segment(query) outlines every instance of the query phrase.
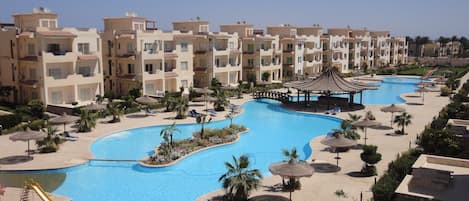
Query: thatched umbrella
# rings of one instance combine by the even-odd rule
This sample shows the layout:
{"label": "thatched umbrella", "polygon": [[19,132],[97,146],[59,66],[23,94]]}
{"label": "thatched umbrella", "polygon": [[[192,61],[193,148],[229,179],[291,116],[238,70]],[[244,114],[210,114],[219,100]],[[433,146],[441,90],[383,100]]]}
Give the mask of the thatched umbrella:
{"label": "thatched umbrella", "polygon": [[369,120],[368,118],[364,118],[364,119],[359,121],[353,122],[352,123],[353,126],[359,127],[363,127],[364,129],[365,136],[364,139],[364,143],[366,146],[367,134],[367,128],[372,127],[379,126],[382,124],[374,120]]}
{"label": "thatched umbrella", "polygon": [[398,112],[405,112],[405,109],[402,107],[397,106],[394,104],[389,105],[391,106],[387,106],[380,109],[383,112],[387,112],[385,113],[390,112],[391,114],[391,129],[393,126],[393,113]]}
{"label": "thatched umbrella", "polygon": [[322,141],[321,139],[321,144],[332,147],[336,149],[337,156],[335,158],[337,161],[337,165],[339,168],[339,161],[340,157],[339,156],[339,150],[338,152],[337,148],[345,148],[355,146],[357,143],[353,140],[345,138],[343,135],[339,134],[340,135],[329,137],[325,137]]}
{"label": "thatched umbrella", "polygon": [[196,97],[192,99],[192,101],[197,102],[205,102],[206,110],[207,112],[208,108],[208,102],[213,102],[217,100],[216,98],[211,96],[205,95],[204,95],[200,97]]}
{"label": "thatched umbrella", "polygon": [[137,102],[141,104],[145,104],[147,105],[154,104],[158,103],[158,100],[154,98],[152,98],[148,96],[141,96],[143,97],[139,97],[135,99],[136,101]]}
{"label": "thatched umbrella", "polygon": [[[269,166],[269,171],[273,174],[278,175],[282,177],[287,177],[291,179],[299,178],[304,177],[311,177],[314,171],[314,170],[311,166],[306,163],[300,163],[295,160],[292,159],[287,162],[282,162],[274,163]],[[290,201],[291,199],[292,189],[290,189]]]}
{"label": "thatched umbrella", "polygon": [[427,88],[423,87],[420,88],[414,91],[417,92],[418,92],[422,94],[422,103],[424,103],[424,96],[426,92],[430,92],[431,90]]}
{"label": "thatched umbrella", "polygon": [[62,115],[48,120],[49,123],[56,124],[63,124],[64,126],[64,134],[66,130],[66,124],[74,123],[80,119],[79,117],[69,115],[65,113],[62,114]]}
{"label": "thatched umbrella", "polygon": [[24,131],[18,131],[13,133],[9,138],[10,140],[15,141],[27,141],[28,143],[28,151],[27,149],[28,157],[30,154],[30,140],[40,140],[46,137],[48,135],[44,132],[40,131],[33,131],[28,128]]}
{"label": "thatched umbrella", "polygon": [[94,111],[98,111],[106,109],[107,106],[104,104],[98,104],[92,103],[88,105],[87,105],[81,109],[84,109],[82,110]]}
{"label": "thatched umbrella", "polygon": [[207,88],[193,88],[192,90],[197,93],[204,94],[210,94],[214,93],[214,91]]}

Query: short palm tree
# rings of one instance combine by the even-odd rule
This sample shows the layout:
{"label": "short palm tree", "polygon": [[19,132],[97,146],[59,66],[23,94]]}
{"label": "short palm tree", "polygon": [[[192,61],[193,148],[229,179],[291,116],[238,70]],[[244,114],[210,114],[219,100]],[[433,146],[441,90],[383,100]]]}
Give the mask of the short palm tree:
{"label": "short palm tree", "polygon": [[180,132],[180,130],[176,127],[176,123],[174,122],[173,124],[166,127],[161,130],[160,135],[167,143],[168,141],[170,145],[173,146],[173,134],[176,132]]}
{"label": "short palm tree", "polygon": [[179,119],[184,119],[186,117],[186,113],[188,112],[189,107],[189,103],[187,98],[181,97],[177,99],[175,103],[175,109],[177,113],[176,117],[174,118]]}
{"label": "short palm tree", "polygon": [[225,105],[226,107],[229,103],[228,98],[227,100],[226,94],[224,90],[216,90],[215,96],[216,100],[213,102],[214,106],[214,109],[217,111],[224,111],[225,109]]}
{"label": "short palm tree", "polygon": [[168,93],[165,93],[164,97],[162,99],[162,103],[163,103],[165,107],[167,112],[172,111],[174,110],[175,106],[176,98],[175,98]]}
{"label": "short palm tree", "polygon": [[297,152],[296,148],[292,148],[291,151],[284,149],[282,152],[284,156],[288,159],[288,161],[292,160],[296,161],[299,157],[299,156]]}
{"label": "short palm tree", "polygon": [[244,155],[238,159],[233,155],[233,163],[225,162],[225,167],[227,168],[227,172],[220,177],[219,180],[226,192],[225,196],[225,200],[234,201],[247,201],[251,191],[256,189],[259,187],[262,176],[258,169],[249,169],[250,163],[248,156]]}
{"label": "short palm tree", "polygon": [[230,121],[230,123],[229,127],[232,127],[233,123],[231,122],[233,122],[233,118],[236,116],[237,112],[233,107],[231,110],[230,108],[230,110],[225,117],[229,119]]}
{"label": "short palm tree", "polygon": [[46,153],[55,152],[58,150],[60,142],[61,144],[62,142],[61,138],[57,135],[58,130],[56,127],[48,126],[45,129],[47,135],[44,139],[36,141],[36,143],[41,151],[41,152]]}
{"label": "short palm tree", "polygon": [[209,117],[207,119],[207,115],[198,115],[196,118],[196,122],[199,124],[201,124],[200,138],[203,139],[204,139],[204,131],[205,131],[204,127],[206,123],[210,123],[212,119],[213,118]]}
{"label": "short palm tree", "polygon": [[112,117],[112,120],[108,122],[112,123],[115,123],[120,122],[120,118],[123,114],[124,113],[122,108],[116,103],[112,103],[112,102],[107,105],[107,109],[110,115],[111,113]]}
{"label": "short palm tree", "polygon": [[80,132],[90,132],[94,127],[95,129],[96,123],[97,115],[87,110],[81,110],[80,119],[77,123],[79,133]]}
{"label": "short palm tree", "polygon": [[402,114],[395,117],[394,122],[395,123],[399,126],[401,127],[401,134],[405,134],[405,127],[411,124],[412,115],[406,112],[403,112]]}

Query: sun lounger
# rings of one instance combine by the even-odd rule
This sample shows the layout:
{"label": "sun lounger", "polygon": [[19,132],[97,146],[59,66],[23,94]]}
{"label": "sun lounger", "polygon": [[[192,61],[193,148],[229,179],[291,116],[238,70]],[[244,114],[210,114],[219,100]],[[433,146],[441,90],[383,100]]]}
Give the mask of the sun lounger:
{"label": "sun lounger", "polygon": [[208,110],[208,114],[209,112],[210,116],[215,117],[217,114],[218,113],[214,110]]}
{"label": "sun lounger", "polygon": [[199,113],[194,109],[190,111],[189,110],[189,115],[192,117],[197,117],[201,114]]}
{"label": "sun lounger", "polygon": [[150,109],[152,108],[146,108],[145,111],[146,115],[152,115],[156,113],[152,110]]}

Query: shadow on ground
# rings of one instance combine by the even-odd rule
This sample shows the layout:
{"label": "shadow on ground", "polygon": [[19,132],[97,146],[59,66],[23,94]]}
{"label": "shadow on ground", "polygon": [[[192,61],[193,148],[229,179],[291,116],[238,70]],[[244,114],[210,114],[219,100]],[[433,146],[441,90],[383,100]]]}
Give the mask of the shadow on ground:
{"label": "shadow on ground", "polygon": [[323,173],[333,173],[338,172],[342,169],[340,167],[335,165],[336,164],[324,163],[314,163],[310,165],[314,168],[314,172]]}
{"label": "shadow on ground", "polygon": [[34,158],[31,156],[20,155],[16,155],[14,156],[10,156],[2,158],[0,158],[0,164],[3,165],[11,165],[15,164],[24,163],[32,160]]}

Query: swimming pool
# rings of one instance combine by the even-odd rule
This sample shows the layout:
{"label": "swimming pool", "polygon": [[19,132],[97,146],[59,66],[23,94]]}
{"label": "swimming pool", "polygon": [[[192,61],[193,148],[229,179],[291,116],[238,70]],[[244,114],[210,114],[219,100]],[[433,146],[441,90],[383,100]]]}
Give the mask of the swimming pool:
{"label": "swimming pool", "polygon": [[[235,123],[244,125],[250,129],[249,133],[242,135],[240,140],[236,143],[199,152],[171,167],[152,169],[142,167],[134,163],[92,162],[76,167],[46,172],[51,173],[66,173],[66,178],[64,182],[54,193],[65,195],[76,201],[108,200],[119,201],[135,200],[144,201],[190,201],[206,193],[220,188],[221,184],[217,181],[220,175],[225,172],[224,161],[231,161],[232,155],[239,156],[243,154],[249,155],[252,163],[252,168],[257,168],[266,176],[270,175],[268,168],[269,164],[283,160],[282,149],[289,149],[296,147],[302,159],[306,158],[312,153],[308,143],[312,138],[327,133],[332,129],[339,127],[340,122],[337,118],[319,115],[296,113],[280,108],[278,102],[267,100],[259,100],[246,103],[242,106],[246,111],[234,119]],[[162,140],[159,133],[163,126],[154,126],[119,132],[97,140],[91,148],[96,158],[121,159],[140,159],[147,155]],[[412,92],[419,79],[397,78],[385,78],[378,90],[364,93],[364,103],[398,103],[402,102],[398,94]],[[198,124],[186,124],[178,126],[182,133],[174,135],[176,139],[180,139],[190,137],[192,132],[201,129]],[[229,125],[229,120],[210,123],[207,127],[219,128]],[[365,96],[378,96],[368,98]]]}

